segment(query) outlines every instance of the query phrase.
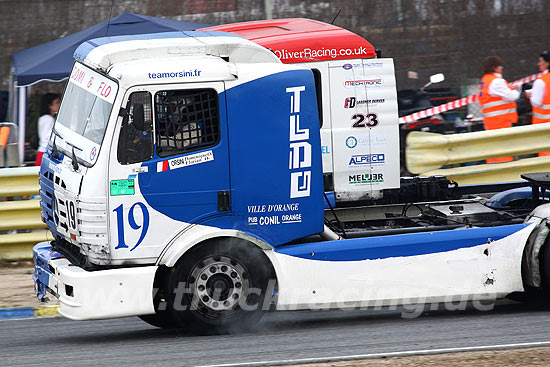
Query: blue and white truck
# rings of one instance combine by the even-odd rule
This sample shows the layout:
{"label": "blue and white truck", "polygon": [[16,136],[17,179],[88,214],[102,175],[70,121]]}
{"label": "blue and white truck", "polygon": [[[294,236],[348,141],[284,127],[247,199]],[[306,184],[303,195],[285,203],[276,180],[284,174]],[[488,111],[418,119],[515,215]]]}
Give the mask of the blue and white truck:
{"label": "blue and white truck", "polygon": [[48,291],[60,300],[59,313],[71,319],[81,320],[137,316],[156,326],[189,328],[201,332],[224,332],[253,325],[268,310],[363,307],[461,300],[490,300],[529,290],[544,289],[549,285],[550,253],[547,249],[549,204],[526,210],[535,201],[512,190],[493,196],[461,192],[443,177],[399,179],[399,139],[393,60],[385,58],[349,58],[284,65],[273,51],[235,34],[212,31],[197,31],[100,38],[84,43],[75,51],[75,61],[39,174],[42,217],[56,240],[34,246],[34,276],[38,298],[45,301]]}

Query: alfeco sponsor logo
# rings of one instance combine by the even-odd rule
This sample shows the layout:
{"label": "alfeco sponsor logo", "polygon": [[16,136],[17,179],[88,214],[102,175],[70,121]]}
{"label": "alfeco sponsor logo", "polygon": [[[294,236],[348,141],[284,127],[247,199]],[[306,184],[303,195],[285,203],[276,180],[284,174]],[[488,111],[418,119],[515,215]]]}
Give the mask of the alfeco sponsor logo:
{"label": "alfeco sponsor logo", "polygon": [[375,154],[353,155],[350,158],[348,165],[350,167],[360,167],[368,165],[381,165],[385,164],[385,154],[381,153]]}
{"label": "alfeco sponsor logo", "polygon": [[291,93],[290,98],[290,113],[289,117],[290,131],[290,140],[289,144],[290,152],[289,158],[290,180],[291,184],[290,191],[290,198],[310,197],[311,181],[312,148],[309,142],[309,129],[300,129],[300,96],[301,92],[305,91],[305,86],[299,86],[286,88],[286,93]]}
{"label": "alfeco sponsor logo", "polygon": [[347,148],[352,149],[356,148],[358,146],[366,146],[368,145],[373,146],[377,146],[386,145],[387,141],[385,136],[370,136],[350,136],[346,138],[345,143]]}
{"label": "alfeco sponsor logo", "polygon": [[355,80],[348,80],[344,81],[344,87],[348,88],[355,87],[376,88],[382,87],[384,83],[383,82],[383,78],[380,76],[374,76],[372,77],[363,79]]}
{"label": "alfeco sponsor logo", "polygon": [[356,106],[367,105],[372,105],[385,103],[385,98],[375,99],[367,99],[359,100],[358,101],[356,97],[347,97],[344,104],[344,108],[355,108]]}
{"label": "alfeco sponsor logo", "polygon": [[362,173],[364,174],[360,174],[350,175],[348,176],[348,180],[349,184],[356,185],[367,184],[380,183],[384,182],[383,173]]}

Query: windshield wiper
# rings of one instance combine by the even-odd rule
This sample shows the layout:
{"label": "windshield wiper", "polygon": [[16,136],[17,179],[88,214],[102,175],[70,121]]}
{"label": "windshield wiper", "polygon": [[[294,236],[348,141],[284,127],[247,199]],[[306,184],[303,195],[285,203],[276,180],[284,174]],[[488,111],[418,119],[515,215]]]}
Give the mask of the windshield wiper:
{"label": "windshield wiper", "polygon": [[66,144],[72,147],[72,154],[71,159],[72,157],[72,161],[71,163],[74,170],[77,171],[79,167],[79,166],[75,152],[75,148],[80,151],[82,151],[84,150],[80,148],[74,144],[65,141]]}
{"label": "windshield wiper", "polygon": [[52,157],[56,159],[60,158],[59,157],[59,150],[58,150],[55,142],[57,137],[63,138],[55,129],[54,127],[53,129],[54,135],[55,135],[54,139],[52,143]]}
{"label": "windshield wiper", "polygon": [[72,146],[72,166],[74,170],[74,171],[78,171],[79,165],[77,161],[77,158],[75,152],[75,146]]}
{"label": "windshield wiper", "polygon": [[72,143],[65,141],[65,143],[73,148],[73,151],[76,147],[77,150],[82,151],[83,151],[83,149]]}
{"label": "windshield wiper", "polygon": [[54,128],[53,129],[53,133],[57,136],[63,139],[64,139],[62,135]]}

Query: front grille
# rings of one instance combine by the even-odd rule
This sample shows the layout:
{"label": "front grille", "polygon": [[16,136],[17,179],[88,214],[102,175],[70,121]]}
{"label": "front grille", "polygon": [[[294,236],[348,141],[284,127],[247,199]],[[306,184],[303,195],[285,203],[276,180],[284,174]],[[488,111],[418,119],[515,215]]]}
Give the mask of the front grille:
{"label": "front grille", "polygon": [[[67,190],[67,186],[62,177],[48,168],[39,175],[42,216],[58,243],[61,240],[72,245],[78,251],[71,250],[72,257],[79,263],[86,264],[106,265],[110,264],[110,254],[107,229],[107,203],[105,197],[87,197],[73,193]],[[86,258],[76,260],[79,254]]]}
{"label": "front grille", "polygon": [[107,212],[107,205],[105,197],[99,198],[95,197],[93,198],[79,195],[77,216],[79,233],[77,238],[83,251],[89,258],[90,262],[100,265],[105,265],[110,264],[110,250],[108,241]]}

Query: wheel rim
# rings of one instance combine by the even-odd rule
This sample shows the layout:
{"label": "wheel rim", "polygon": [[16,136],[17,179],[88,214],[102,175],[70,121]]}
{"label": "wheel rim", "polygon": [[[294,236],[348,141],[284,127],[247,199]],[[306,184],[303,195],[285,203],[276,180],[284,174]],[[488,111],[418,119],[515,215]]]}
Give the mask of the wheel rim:
{"label": "wheel rim", "polygon": [[245,302],[241,299],[248,295],[249,285],[249,279],[245,268],[238,262],[233,259],[226,256],[211,256],[197,263],[191,272],[189,279],[189,283],[193,291],[191,295],[191,308],[208,317],[219,318],[221,315],[228,316],[237,311],[240,302]]}

